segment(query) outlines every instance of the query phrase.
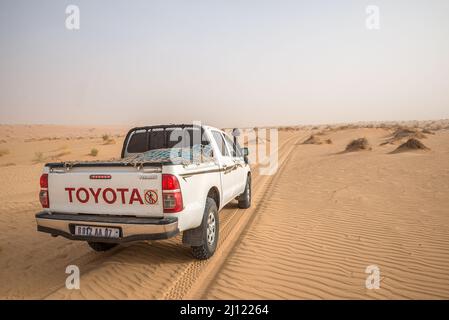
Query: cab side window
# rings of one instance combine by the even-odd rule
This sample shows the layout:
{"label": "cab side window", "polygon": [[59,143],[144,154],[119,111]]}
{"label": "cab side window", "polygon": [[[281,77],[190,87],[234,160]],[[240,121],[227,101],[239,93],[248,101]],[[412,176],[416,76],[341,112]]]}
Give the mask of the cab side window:
{"label": "cab side window", "polygon": [[216,131],[212,131],[212,135],[219,149],[222,156],[229,156],[229,155],[225,142],[221,133]]}
{"label": "cab side window", "polygon": [[226,135],[225,134],[225,138],[230,150],[231,150],[232,157],[241,157],[240,147],[239,145],[234,143],[231,138]]}

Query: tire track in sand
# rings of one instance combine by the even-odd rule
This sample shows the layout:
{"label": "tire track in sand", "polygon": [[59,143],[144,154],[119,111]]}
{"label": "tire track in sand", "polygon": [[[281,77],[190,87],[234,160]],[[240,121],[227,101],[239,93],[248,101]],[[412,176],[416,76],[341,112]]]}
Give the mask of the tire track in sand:
{"label": "tire track in sand", "polygon": [[[213,257],[206,261],[198,261],[189,266],[165,293],[163,299],[194,299],[201,295],[209,282],[220,269],[221,265],[226,261],[226,258],[232,250],[244,229],[248,226],[259,206],[264,196],[267,189],[283,166],[291,151],[294,147],[297,141],[306,138],[306,134],[299,135],[294,135],[286,140],[279,149],[278,171],[272,176],[263,176],[257,175],[256,179],[257,183],[257,188],[253,192],[253,206],[248,209],[238,209],[234,211],[232,218],[228,220],[226,224],[220,232],[219,249]],[[253,172],[258,172],[254,169]]]}

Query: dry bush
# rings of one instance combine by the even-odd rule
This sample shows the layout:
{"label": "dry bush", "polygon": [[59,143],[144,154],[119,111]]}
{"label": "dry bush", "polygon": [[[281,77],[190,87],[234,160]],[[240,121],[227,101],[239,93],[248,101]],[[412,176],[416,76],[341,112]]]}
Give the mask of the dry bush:
{"label": "dry bush", "polygon": [[414,138],[411,138],[404,143],[400,145],[397,149],[393,151],[393,153],[405,151],[422,150],[430,150],[429,148],[425,146],[422,142]]}
{"label": "dry bush", "polygon": [[301,144],[312,144],[317,145],[322,144],[321,140],[317,137],[314,135],[312,135]]}
{"label": "dry bush", "polygon": [[103,136],[102,134],[103,143],[104,145],[108,145],[115,144],[116,142],[112,137],[112,136],[108,134],[104,134]]}
{"label": "dry bush", "polygon": [[436,133],[432,131],[431,131],[428,129],[424,129],[423,128],[422,133],[427,134],[435,135],[434,134]]}
{"label": "dry bush", "polygon": [[91,156],[95,157],[97,156],[99,152],[98,149],[94,148],[92,148],[89,154]]}
{"label": "dry bush", "polygon": [[36,141],[53,141],[58,140],[61,138],[55,137],[42,137],[44,138],[40,138]]}
{"label": "dry bush", "polygon": [[360,138],[358,139],[352,140],[346,147],[345,152],[351,152],[358,151],[371,150],[371,147],[370,147],[367,139],[365,138]]}
{"label": "dry bush", "polygon": [[416,138],[420,139],[425,138],[427,137],[422,133],[414,129],[404,128],[398,128],[393,134],[391,139],[398,140],[405,138]]}
{"label": "dry bush", "polygon": [[391,134],[392,135],[379,145],[393,144],[401,141],[404,139],[409,139],[413,138],[418,139],[423,139],[427,138],[424,131],[425,130],[421,131],[409,127],[399,126],[400,127],[396,127],[395,131]]}
{"label": "dry bush", "polygon": [[3,155],[8,155],[10,153],[8,149],[0,149],[0,157],[5,156]]}
{"label": "dry bush", "polygon": [[342,125],[338,127],[337,130],[345,130],[350,129],[353,127],[350,125]]}

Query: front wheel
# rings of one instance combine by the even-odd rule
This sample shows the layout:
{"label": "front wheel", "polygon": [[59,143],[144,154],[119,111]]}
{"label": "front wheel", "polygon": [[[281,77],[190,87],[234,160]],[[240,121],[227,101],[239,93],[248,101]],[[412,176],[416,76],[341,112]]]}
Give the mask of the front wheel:
{"label": "front wheel", "polygon": [[219,231],[219,227],[218,210],[215,201],[211,198],[207,198],[206,203],[202,224],[202,245],[198,246],[192,246],[192,253],[195,258],[200,260],[204,260],[210,258],[214,253],[216,249],[218,241]]}
{"label": "front wheel", "polygon": [[238,203],[238,207],[242,209],[246,209],[250,207],[251,205],[251,177],[252,176],[248,175],[245,189],[243,193],[239,196]]}

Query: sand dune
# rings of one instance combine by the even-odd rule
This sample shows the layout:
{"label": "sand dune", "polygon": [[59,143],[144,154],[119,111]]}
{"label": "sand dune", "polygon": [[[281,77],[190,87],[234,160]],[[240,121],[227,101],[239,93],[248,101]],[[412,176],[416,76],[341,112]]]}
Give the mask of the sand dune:
{"label": "sand dune", "polygon": [[[42,152],[45,159],[58,158],[62,160],[93,159],[88,154],[93,147],[99,150],[98,159],[112,158],[119,155],[126,128],[105,128],[38,126],[0,126],[0,148],[9,151],[0,157],[0,176],[3,182],[0,192],[0,298],[97,299],[167,299],[204,298],[208,299],[299,298],[347,298],[351,299],[404,298],[449,298],[449,217],[447,213],[449,202],[449,130],[439,130],[427,135],[425,143],[429,151],[392,153],[398,144],[380,145],[397,127],[374,125],[343,125],[293,128],[279,132],[279,170],[275,176],[261,176],[254,170],[254,207],[242,211],[234,204],[228,205],[220,214],[220,243],[216,255],[208,261],[194,261],[178,237],[170,240],[141,242],[121,246],[107,253],[92,252],[85,243],[50,237],[35,231],[34,213],[40,210],[37,198],[39,176],[43,163],[33,163],[36,152]],[[65,289],[65,267],[70,264],[79,265],[81,272],[81,290]],[[366,266],[375,264],[381,271],[381,290],[365,289]],[[369,152],[342,153],[350,141],[365,136],[373,149]],[[321,141],[332,140],[332,144],[306,145],[300,144],[318,130]],[[439,122],[430,122],[418,125],[434,130],[439,128]],[[108,133],[117,143],[109,145],[101,136]],[[411,123],[396,123],[405,127]]]}

